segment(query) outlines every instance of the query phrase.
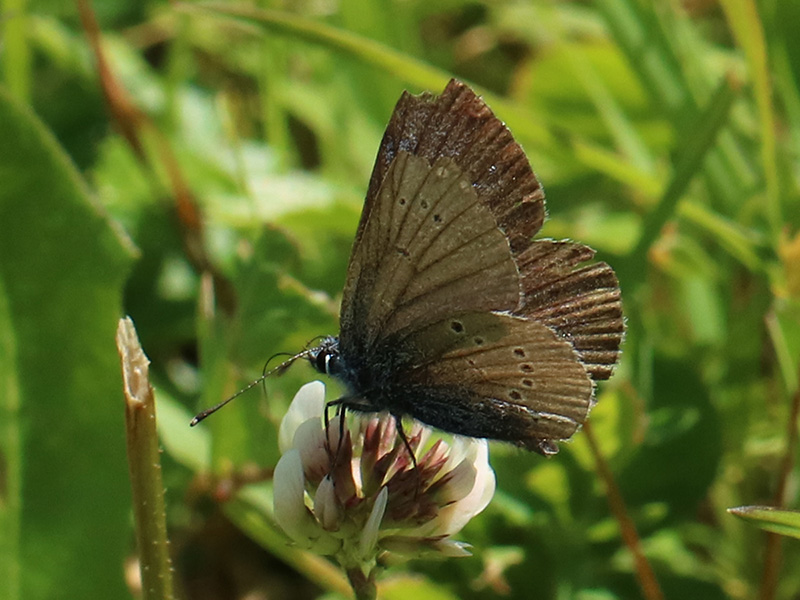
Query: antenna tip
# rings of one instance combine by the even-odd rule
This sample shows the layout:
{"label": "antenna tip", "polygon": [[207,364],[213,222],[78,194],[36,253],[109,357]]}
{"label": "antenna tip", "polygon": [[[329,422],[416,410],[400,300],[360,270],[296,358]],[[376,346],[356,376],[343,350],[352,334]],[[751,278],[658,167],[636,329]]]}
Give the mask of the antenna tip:
{"label": "antenna tip", "polygon": [[195,426],[217,409],[215,408],[213,409],[208,409],[203,411],[195,416],[190,422],[190,428]]}

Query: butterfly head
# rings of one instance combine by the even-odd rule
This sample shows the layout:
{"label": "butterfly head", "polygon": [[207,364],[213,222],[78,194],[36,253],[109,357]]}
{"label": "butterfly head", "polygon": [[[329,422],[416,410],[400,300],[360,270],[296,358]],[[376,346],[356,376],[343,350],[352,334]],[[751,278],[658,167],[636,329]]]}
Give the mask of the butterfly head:
{"label": "butterfly head", "polygon": [[342,368],[342,363],[339,350],[339,340],[337,337],[329,336],[324,338],[318,346],[309,350],[307,357],[314,368],[321,373],[329,375],[337,375],[341,374]]}

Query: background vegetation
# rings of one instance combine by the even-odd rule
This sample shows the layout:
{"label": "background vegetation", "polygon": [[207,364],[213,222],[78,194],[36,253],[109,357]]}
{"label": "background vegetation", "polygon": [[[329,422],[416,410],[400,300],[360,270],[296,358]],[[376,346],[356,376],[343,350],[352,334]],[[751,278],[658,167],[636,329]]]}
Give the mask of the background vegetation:
{"label": "background vegetation", "polygon": [[[589,243],[619,272],[629,328],[619,372],[601,388],[590,426],[641,538],[641,547],[666,598],[797,598],[800,593],[800,549],[794,540],[782,543],[725,511],[744,503],[798,507],[796,417],[792,412],[800,353],[800,208],[797,160],[800,149],[800,4],[791,0],[418,1],[314,0],[206,5],[113,1],[72,3],[2,0],[0,111],[0,595],[4,598],[124,598],[137,588],[119,366],[113,340],[118,317],[131,314],[152,364],[177,586],[184,598],[335,598],[348,591],[336,569],[289,547],[270,519],[269,474],[277,459],[276,425],[297,387],[315,376],[305,364],[267,383],[268,394],[251,392],[195,430],[186,427],[190,416],[254,379],[274,352],[300,350],[313,336],[337,332],[337,308],[349,250],[380,135],[402,89],[440,91],[451,75],[473,83],[522,143],[547,191],[550,219],[541,234]],[[402,563],[389,569],[380,592],[387,598],[524,598],[600,600],[643,596],[585,432],[551,461],[500,446],[491,449],[500,488],[493,502],[460,536],[475,547],[471,559]]]}

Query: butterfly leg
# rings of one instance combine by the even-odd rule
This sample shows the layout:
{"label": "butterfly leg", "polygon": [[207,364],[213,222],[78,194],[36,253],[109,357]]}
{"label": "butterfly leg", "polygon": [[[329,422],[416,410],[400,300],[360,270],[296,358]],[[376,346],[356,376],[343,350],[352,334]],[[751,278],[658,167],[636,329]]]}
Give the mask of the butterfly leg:
{"label": "butterfly leg", "polygon": [[[348,410],[362,412],[365,407],[357,402],[355,398],[351,396],[344,396],[335,400],[330,401],[325,404],[323,416],[324,422],[325,434],[327,442],[327,450],[330,462],[329,475],[333,476],[339,466],[340,460],[345,453],[344,444],[346,415]],[[331,407],[336,407],[336,416],[339,417],[338,430],[338,439],[335,452],[332,451],[330,436],[330,420],[329,411]]]}
{"label": "butterfly leg", "polygon": [[[331,462],[330,472],[333,473],[335,471],[341,452],[344,438],[345,420],[347,407],[346,403],[349,397],[343,397],[341,398],[327,402],[324,409],[324,425],[327,443],[327,447],[329,458]],[[331,445],[329,433],[330,421],[329,412],[330,408],[336,406],[336,414],[339,418],[339,438],[337,444],[336,452],[332,454],[331,449]]]}
{"label": "butterfly leg", "polygon": [[396,428],[398,435],[401,439],[410,457],[415,475],[416,480],[415,493],[415,500],[421,491],[421,478],[418,470],[418,466],[415,453],[411,446],[402,424],[402,418],[398,415],[393,415],[395,420]]}

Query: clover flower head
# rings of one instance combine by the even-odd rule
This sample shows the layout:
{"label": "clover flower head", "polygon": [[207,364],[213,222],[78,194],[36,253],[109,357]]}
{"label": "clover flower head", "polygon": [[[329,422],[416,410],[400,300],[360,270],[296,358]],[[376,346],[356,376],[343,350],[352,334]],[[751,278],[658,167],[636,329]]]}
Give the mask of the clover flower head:
{"label": "clover flower head", "polygon": [[[412,557],[423,555],[465,556],[469,554],[466,545],[450,539],[473,517],[487,506],[495,490],[495,476],[489,464],[486,441],[455,436],[451,442],[433,438],[433,431],[415,422],[406,433],[408,448],[398,431],[396,419],[388,414],[363,415],[349,424],[336,416],[324,427],[325,386],[319,381],[304,385],[297,393],[280,426],[279,443],[282,454],[274,472],[274,508],[277,522],[296,545],[320,554],[333,556],[346,571],[358,570],[366,576],[372,573],[380,556],[389,553]],[[416,468],[408,450],[415,452]]]}

